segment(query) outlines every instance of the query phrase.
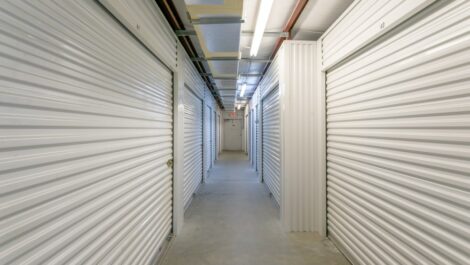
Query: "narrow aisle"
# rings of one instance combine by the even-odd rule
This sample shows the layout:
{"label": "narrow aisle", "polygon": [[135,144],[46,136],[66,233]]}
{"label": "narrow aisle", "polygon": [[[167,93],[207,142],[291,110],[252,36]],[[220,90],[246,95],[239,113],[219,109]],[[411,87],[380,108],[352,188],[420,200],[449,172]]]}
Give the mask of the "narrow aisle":
{"label": "narrow aisle", "polygon": [[282,231],[279,219],[279,210],[263,185],[258,182],[255,171],[251,169],[246,156],[241,153],[227,152],[222,154],[211,171],[207,183],[202,186],[186,213],[183,231],[174,241],[167,254],[164,264],[169,265],[272,265],[300,265],[307,264],[336,265],[349,264],[330,242],[310,233],[286,233]]}

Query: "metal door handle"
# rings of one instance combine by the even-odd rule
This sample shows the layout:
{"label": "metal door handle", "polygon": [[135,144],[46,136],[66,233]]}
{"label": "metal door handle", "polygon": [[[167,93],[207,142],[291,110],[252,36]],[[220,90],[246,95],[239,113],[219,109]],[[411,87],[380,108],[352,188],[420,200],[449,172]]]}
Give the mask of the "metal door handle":
{"label": "metal door handle", "polygon": [[167,162],[167,166],[170,168],[174,167],[173,166],[173,159],[169,159]]}

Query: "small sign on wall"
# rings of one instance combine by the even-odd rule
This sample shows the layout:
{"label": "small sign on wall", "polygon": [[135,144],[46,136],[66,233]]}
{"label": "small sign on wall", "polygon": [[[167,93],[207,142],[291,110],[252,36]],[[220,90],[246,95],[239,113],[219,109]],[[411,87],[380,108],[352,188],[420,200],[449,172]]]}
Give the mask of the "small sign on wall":
{"label": "small sign on wall", "polygon": [[237,118],[237,112],[233,111],[235,112],[229,112],[229,117],[232,118]]}

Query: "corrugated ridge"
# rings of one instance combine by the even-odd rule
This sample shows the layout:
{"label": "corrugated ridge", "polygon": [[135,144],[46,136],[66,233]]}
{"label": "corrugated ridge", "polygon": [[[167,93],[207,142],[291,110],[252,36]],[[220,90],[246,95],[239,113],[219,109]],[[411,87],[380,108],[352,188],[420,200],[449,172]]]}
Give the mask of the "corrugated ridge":
{"label": "corrugated ridge", "polygon": [[172,155],[172,73],[134,39],[96,3],[91,1],[69,2],[31,2],[5,1],[0,8],[2,24],[0,46],[0,93],[1,133],[3,140],[0,146],[1,181],[0,222],[0,259],[7,264],[94,264],[91,260],[102,260],[106,255],[117,256],[123,253],[119,250],[124,248],[134,264],[149,264],[171,230],[172,173],[165,163]]}
{"label": "corrugated ridge", "polygon": [[470,69],[470,3],[466,1],[453,1],[432,8],[415,20],[410,20],[392,35],[383,39],[350,61],[327,73],[328,227],[329,233],[350,256],[360,264],[466,264],[470,259],[468,248],[470,235],[469,212],[470,184],[469,174],[470,148],[469,128],[470,120],[470,80],[468,76]]}

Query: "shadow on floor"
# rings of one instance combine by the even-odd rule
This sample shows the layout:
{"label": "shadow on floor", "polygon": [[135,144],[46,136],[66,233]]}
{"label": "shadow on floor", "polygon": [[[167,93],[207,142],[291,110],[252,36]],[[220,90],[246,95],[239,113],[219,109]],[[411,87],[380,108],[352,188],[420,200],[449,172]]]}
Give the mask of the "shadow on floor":
{"label": "shadow on floor", "polygon": [[279,219],[279,209],[272,199],[263,184],[259,183],[255,172],[250,166],[247,156],[241,153],[227,152],[222,154],[210,172],[206,183],[202,185],[199,191],[185,214],[185,223],[182,233],[175,238],[166,255],[163,264],[168,265],[295,265],[313,264],[324,265],[345,265],[349,264],[346,260],[330,241],[321,239],[318,235],[311,233],[286,233],[282,231]]}

